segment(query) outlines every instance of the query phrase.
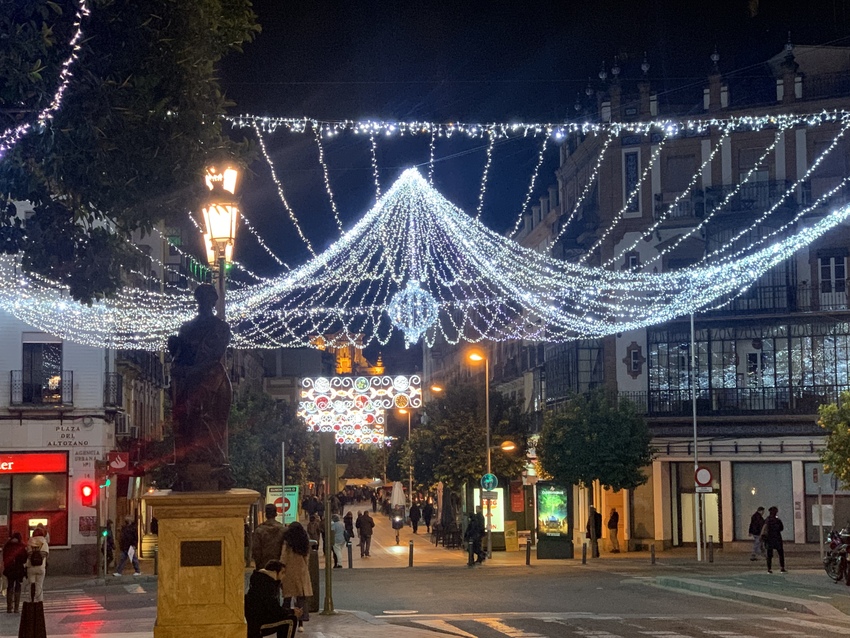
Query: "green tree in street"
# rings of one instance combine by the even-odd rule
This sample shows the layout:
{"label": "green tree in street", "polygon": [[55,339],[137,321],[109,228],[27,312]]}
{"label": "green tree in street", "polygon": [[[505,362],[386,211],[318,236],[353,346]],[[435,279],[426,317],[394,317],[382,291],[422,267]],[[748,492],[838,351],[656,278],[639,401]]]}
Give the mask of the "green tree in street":
{"label": "green tree in street", "polygon": [[[426,409],[426,423],[416,426],[411,435],[411,445],[414,457],[414,475],[417,484],[427,487],[441,480],[453,490],[459,490],[464,483],[475,483],[486,470],[486,442],[484,400],[483,391],[475,385],[457,385],[449,388]],[[531,417],[522,413],[516,404],[507,400],[498,393],[490,393],[491,445],[495,447],[491,455],[493,473],[504,478],[519,477],[524,467]],[[506,454],[497,448],[506,439],[516,444],[516,450]]]}
{"label": "green tree in street", "polygon": [[384,459],[383,452],[380,448],[372,446],[344,446],[337,449],[337,463],[347,465],[343,478],[373,478],[382,476]]}
{"label": "green tree in street", "polygon": [[644,419],[630,402],[618,401],[599,388],[585,395],[576,395],[563,412],[546,415],[537,451],[542,468],[559,484],[589,486],[597,479],[602,486],[615,490],[633,489],[645,483],[647,478],[642,469],[652,461],[651,437]]}
{"label": "green tree in street", "polygon": [[232,407],[229,425],[229,456],[237,486],[256,490],[264,494],[266,485],[280,485],[281,443],[285,443],[286,463],[285,469],[287,484],[306,485],[310,478],[318,475],[317,461],[318,457],[317,444],[302,421],[295,416],[294,412],[288,405],[279,403],[266,394],[249,393],[236,399]]}
{"label": "green tree in street", "polygon": [[[131,2],[88,0],[90,14],[83,22],[84,36],[62,108],[41,128],[24,137],[0,162],[0,251],[21,255],[24,268],[69,285],[72,297],[87,303],[113,293],[120,287],[122,267],[134,265],[124,240],[136,229],[146,233],[161,220],[179,227],[188,211],[197,210],[205,165],[219,157],[244,159],[248,149],[222,135],[222,116],[230,105],[216,79],[216,64],[228,53],[239,50],[259,30],[249,0],[135,0]],[[0,0],[0,131],[34,120],[37,113],[49,104],[59,83],[60,64],[67,58],[77,3],[73,0]],[[31,203],[34,209],[25,224],[21,226],[14,201]]]}
{"label": "green tree in street", "polygon": [[840,394],[838,403],[822,405],[818,408],[819,418],[818,423],[827,433],[826,445],[820,457],[826,471],[837,477],[841,484],[843,489],[850,487],[850,391],[845,391]]}

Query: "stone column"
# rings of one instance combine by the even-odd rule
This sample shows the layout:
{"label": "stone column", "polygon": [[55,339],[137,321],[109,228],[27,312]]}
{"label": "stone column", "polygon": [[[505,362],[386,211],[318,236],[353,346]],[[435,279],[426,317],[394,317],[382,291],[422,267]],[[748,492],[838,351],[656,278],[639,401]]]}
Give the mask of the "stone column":
{"label": "stone column", "polygon": [[154,638],[208,638],[213,634],[218,638],[244,638],[247,630],[244,614],[244,526],[249,507],[260,497],[256,491],[244,489],[233,489],[225,492],[157,492],[145,496],[159,522],[159,575],[156,623],[154,629]]}

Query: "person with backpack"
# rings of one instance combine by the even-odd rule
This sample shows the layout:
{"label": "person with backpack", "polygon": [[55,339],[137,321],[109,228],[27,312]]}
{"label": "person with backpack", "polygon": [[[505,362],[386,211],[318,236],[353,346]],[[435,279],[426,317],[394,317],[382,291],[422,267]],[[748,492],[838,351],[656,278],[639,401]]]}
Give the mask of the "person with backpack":
{"label": "person with backpack", "polygon": [[3,564],[3,574],[7,580],[7,613],[12,613],[14,603],[14,613],[18,613],[21,595],[21,584],[26,575],[27,551],[19,532],[14,532],[2,548]]}
{"label": "person with backpack", "polygon": [[43,528],[36,528],[27,543],[26,550],[27,555],[26,570],[27,579],[29,583],[35,586],[35,596],[33,600],[37,602],[43,601],[43,585],[46,573],[46,563],[49,552],[49,548]]}
{"label": "person with backpack", "polygon": [[120,531],[119,542],[120,548],[122,552],[116,571],[112,576],[120,577],[127,560],[131,560],[135,571],[134,576],[140,576],[141,574],[137,553],[138,543],[138,535],[133,517],[127,516],[125,522]]}

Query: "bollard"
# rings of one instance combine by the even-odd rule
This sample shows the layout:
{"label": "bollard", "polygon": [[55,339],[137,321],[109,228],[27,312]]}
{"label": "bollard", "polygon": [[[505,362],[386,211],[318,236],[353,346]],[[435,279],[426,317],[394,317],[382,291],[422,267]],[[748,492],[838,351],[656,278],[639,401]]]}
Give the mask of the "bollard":
{"label": "bollard", "polygon": [[308,560],[308,564],[309,574],[313,591],[313,595],[309,597],[307,602],[310,613],[314,613],[319,611],[320,603],[319,596],[320,592],[319,583],[319,568],[318,545],[317,541],[310,539],[310,550]]}
{"label": "bollard", "polygon": [[713,540],[713,536],[709,534],[708,541],[708,562],[713,564],[714,553]]}
{"label": "bollard", "polygon": [[154,546],[154,575],[158,575],[158,544]]}
{"label": "bollard", "polygon": [[586,542],[582,544],[582,563],[583,565],[587,563],[587,544]]}
{"label": "bollard", "polygon": [[414,562],[413,555],[414,549],[414,545],[413,540],[409,540],[409,560],[408,567],[413,567]]}
{"label": "bollard", "polygon": [[655,545],[654,543],[650,545],[650,559],[651,565],[654,565],[656,561],[655,549]]}
{"label": "bollard", "polygon": [[347,548],[348,560],[348,565],[349,569],[353,568],[353,555],[352,544],[349,540],[346,544]]}
{"label": "bollard", "polygon": [[470,541],[467,542],[468,552],[468,567],[474,567],[475,562],[473,548],[473,543]]}
{"label": "bollard", "polygon": [[526,548],[526,565],[528,566],[530,565],[531,557],[531,548],[532,550],[531,538],[529,537],[527,541]]}

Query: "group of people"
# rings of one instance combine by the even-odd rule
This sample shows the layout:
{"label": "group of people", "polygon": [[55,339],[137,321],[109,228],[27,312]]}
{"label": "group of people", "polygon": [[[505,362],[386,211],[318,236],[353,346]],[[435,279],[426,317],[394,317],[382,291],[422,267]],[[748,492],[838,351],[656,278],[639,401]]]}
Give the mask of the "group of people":
{"label": "group of people", "polygon": [[25,543],[20,532],[13,532],[9,539],[4,545],[2,550],[3,564],[3,575],[6,579],[6,589],[7,613],[19,613],[22,584],[24,580],[34,586],[34,601],[43,601],[43,585],[46,572],[46,565],[49,548],[46,531],[42,523],[33,530],[31,537]]}
{"label": "group of people", "polygon": [[[602,514],[596,510],[595,506],[589,506],[590,513],[586,527],[586,538],[590,540],[592,557],[599,558],[599,541],[602,536]],[[608,536],[611,547],[611,553],[620,553],[618,536],[619,526],[619,514],[615,508],[611,508],[611,510],[606,526],[608,530]]]}
{"label": "group of people", "polygon": [[[290,627],[297,627],[299,631],[304,632],[304,622],[309,621],[309,611],[306,600],[314,594],[309,573],[308,560],[311,540],[305,527],[298,521],[285,526],[276,520],[277,512],[274,503],[265,506],[265,521],[256,528],[252,534],[251,553],[255,568],[250,580],[248,593],[245,598],[245,609],[249,638],[275,632],[279,638],[287,638]],[[282,593],[282,606],[278,596],[279,589]]]}
{"label": "group of people", "polygon": [[753,546],[750,560],[755,561],[762,557],[766,557],[767,571],[772,574],[772,562],[774,551],[778,554],[781,574],[786,572],[782,533],[785,527],[778,517],[778,507],[772,505],[768,510],[768,518],[764,518],[764,507],[758,507],[750,519],[749,533],[753,538]]}

